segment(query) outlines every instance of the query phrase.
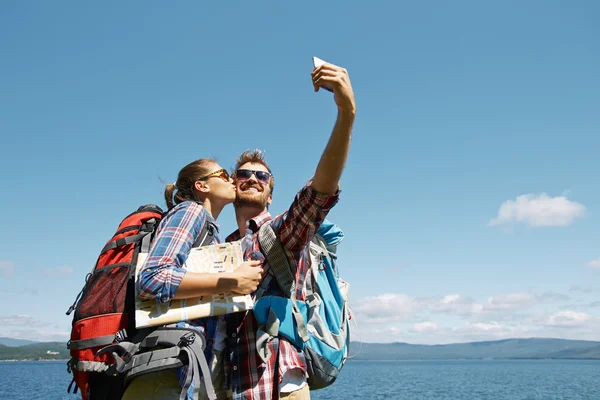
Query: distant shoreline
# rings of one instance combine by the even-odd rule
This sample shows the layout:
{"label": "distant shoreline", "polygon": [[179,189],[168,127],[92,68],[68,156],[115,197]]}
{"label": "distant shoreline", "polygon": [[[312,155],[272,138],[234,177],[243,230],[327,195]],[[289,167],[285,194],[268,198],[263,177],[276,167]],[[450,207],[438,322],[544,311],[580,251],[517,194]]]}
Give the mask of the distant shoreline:
{"label": "distant shoreline", "polygon": [[[473,342],[459,344],[437,345],[413,345],[401,342],[386,344],[351,342],[349,361],[421,361],[432,360],[436,361],[455,360],[600,360],[600,341],[590,341],[555,339],[532,338],[530,339],[507,339],[495,341]],[[0,338],[0,359],[10,362],[23,361],[66,361],[71,357],[65,343],[55,342],[30,344],[19,346],[9,346],[5,344],[15,344],[13,339]]]}

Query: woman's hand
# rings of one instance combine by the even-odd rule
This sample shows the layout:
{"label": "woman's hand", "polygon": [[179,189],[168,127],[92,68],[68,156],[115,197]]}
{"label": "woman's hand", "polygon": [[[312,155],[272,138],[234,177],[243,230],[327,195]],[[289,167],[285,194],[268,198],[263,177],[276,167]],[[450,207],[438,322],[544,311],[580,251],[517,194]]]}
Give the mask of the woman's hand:
{"label": "woman's hand", "polygon": [[237,286],[231,290],[233,293],[245,295],[252,293],[257,290],[258,287],[262,278],[263,269],[261,261],[252,260],[243,262],[232,274],[237,282]]}

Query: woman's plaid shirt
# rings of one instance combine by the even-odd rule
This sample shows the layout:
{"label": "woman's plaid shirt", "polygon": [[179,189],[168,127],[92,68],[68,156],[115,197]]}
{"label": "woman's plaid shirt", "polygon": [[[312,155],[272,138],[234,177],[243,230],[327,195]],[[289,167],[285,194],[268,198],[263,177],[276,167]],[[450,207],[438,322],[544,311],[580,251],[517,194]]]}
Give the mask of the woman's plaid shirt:
{"label": "woman's plaid shirt", "polygon": [[[152,246],[139,275],[137,291],[140,298],[147,299],[154,299],[160,303],[168,303],[172,299],[186,272],[184,264],[205,223],[211,223],[217,229],[212,244],[221,243],[217,223],[200,204],[188,200],[177,205],[169,211],[161,221],[158,228]],[[212,361],[213,353],[212,349],[217,327],[217,317],[210,317],[187,321],[180,321],[176,326],[196,329],[203,333],[207,342],[204,354],[210,364]],[[180,380],[184,383],[188,367],[184,367],[177,370]],[[192,398],[194,388],[193,383],[188,392],[188,399]]]}

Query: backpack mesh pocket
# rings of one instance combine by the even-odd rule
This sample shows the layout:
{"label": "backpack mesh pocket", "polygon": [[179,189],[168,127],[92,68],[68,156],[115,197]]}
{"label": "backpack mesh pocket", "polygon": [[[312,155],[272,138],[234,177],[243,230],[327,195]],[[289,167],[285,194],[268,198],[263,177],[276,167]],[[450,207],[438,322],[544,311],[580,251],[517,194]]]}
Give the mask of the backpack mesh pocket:
{"label": "backpack mesh pocket", "polygon": [[127,292],[133,289],[133,280],[130,281],[130,271],[133,267],[131,263],[120,263],[96,269],[91,276],[82,295],[82,297],[77,308],[75,319],[77,320],[97,315],[125,312]]}

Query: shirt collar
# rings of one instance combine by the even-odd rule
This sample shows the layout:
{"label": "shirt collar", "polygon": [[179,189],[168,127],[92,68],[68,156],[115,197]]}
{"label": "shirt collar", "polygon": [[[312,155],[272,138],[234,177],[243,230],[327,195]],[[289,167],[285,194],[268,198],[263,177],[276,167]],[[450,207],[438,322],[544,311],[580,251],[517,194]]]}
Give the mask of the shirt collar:
{"label": "shirt collar", "polygon": [[[258,216],[254,217],[247,221],[247,225],[253,233],[257,232],[263,224],[271,220],[272,220],[272,216],[266,208]],[[239,230],[236,230],[230,234],[226,239],[227,242],[239,240],[243,237],[239,234]]]}

